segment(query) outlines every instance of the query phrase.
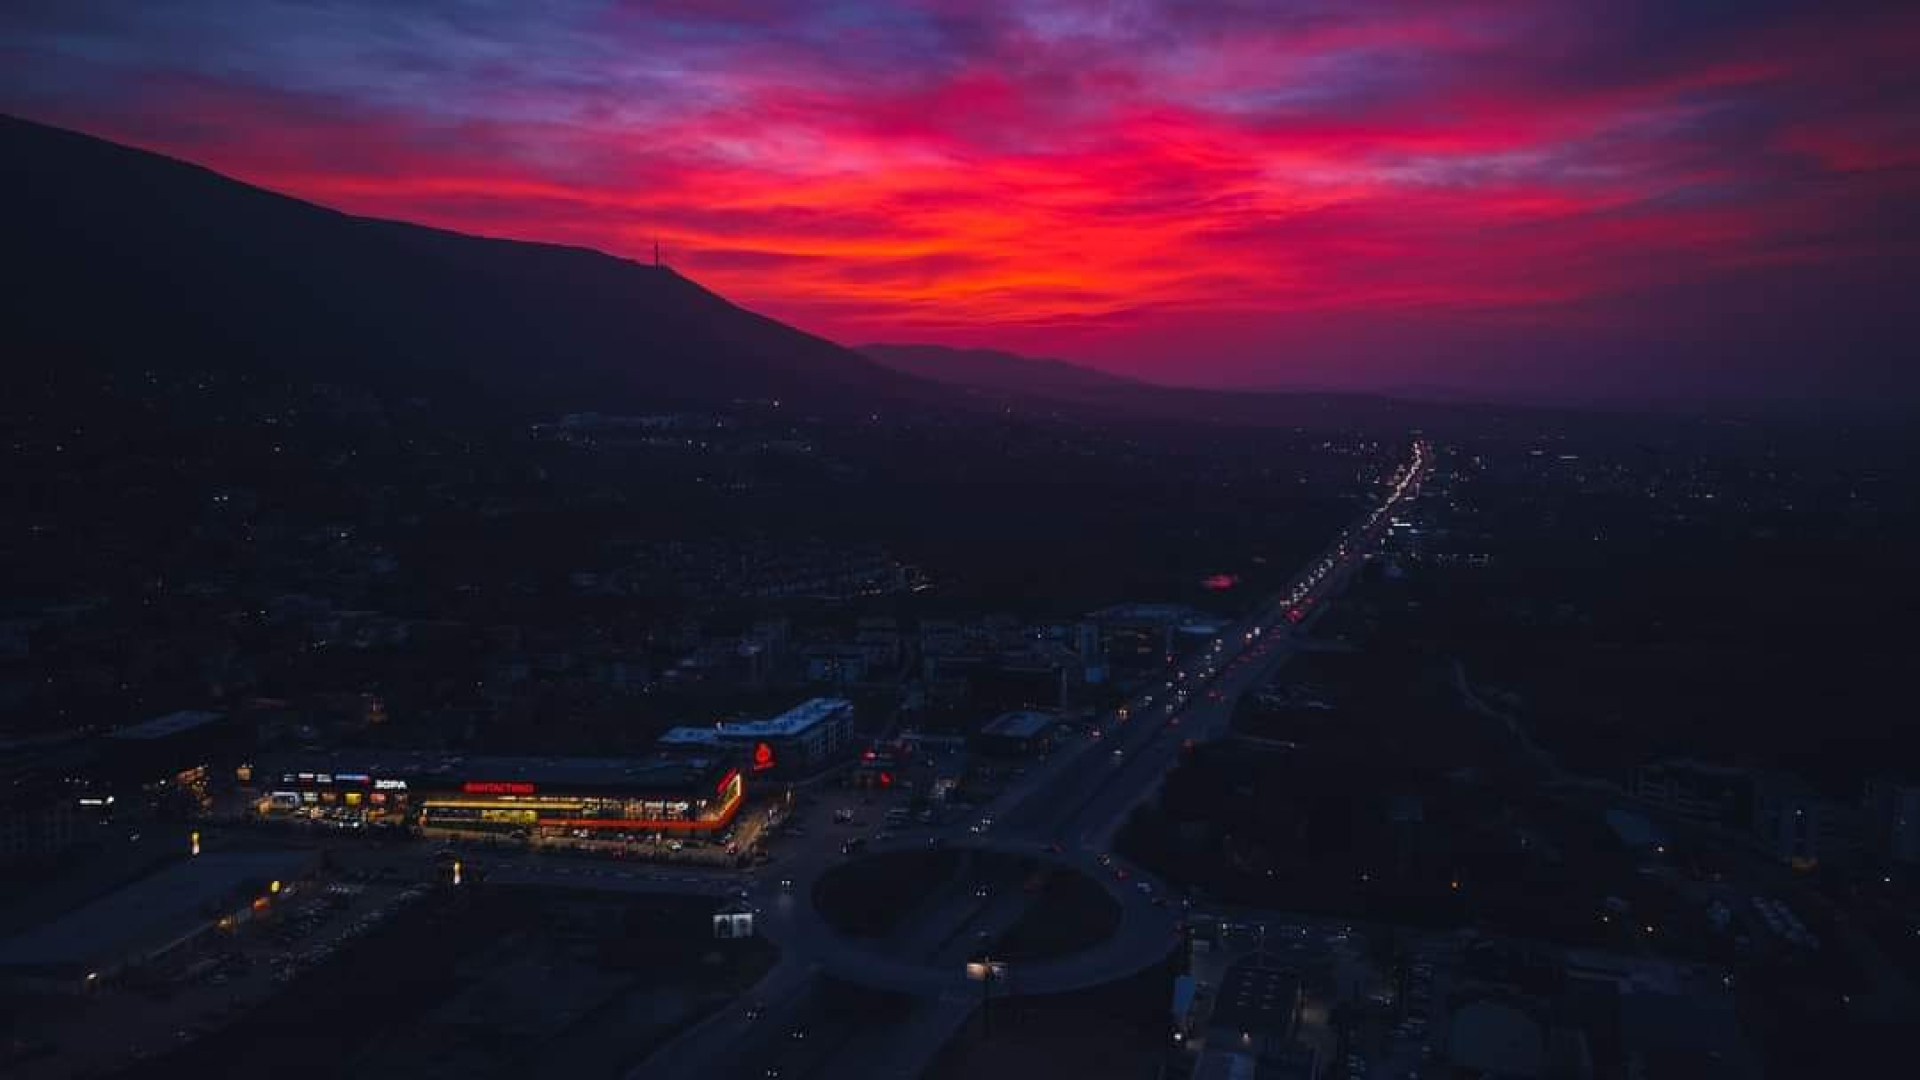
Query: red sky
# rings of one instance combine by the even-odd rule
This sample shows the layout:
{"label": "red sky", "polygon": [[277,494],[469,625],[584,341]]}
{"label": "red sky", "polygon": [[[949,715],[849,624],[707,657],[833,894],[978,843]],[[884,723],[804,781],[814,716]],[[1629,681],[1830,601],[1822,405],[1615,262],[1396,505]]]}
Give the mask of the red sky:
{"label": "red sky", "polygon": [[1911,392],[1920,327],[1905,294],[1920,257],[1920,23],[1909,4],[1729,0],[1113,3],[816,2],[452,3],[31,0],[0,11],[0,109],[182,156],[250,181],[354,212],[643,256],[657,235],[676,267],[740,302],[832,338],[982,345],[1055,356],[1168,382],[1266,386],[1445,387],[1558,396],[1873,395]]}

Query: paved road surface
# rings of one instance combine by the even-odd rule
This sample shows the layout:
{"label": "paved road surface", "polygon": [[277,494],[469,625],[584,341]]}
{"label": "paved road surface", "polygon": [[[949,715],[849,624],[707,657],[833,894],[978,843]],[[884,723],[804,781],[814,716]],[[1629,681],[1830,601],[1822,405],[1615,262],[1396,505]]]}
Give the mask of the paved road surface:
{"label": "paved road surface", "polygon": [[[1001,990],[1008,993],[1054,993],[1102,985],[1131,975],[1165,958],[1175,938],[1175,917],[1135,886],[1145,880],[1156,896],[1161,886],[1134,870],[1122,883],[1099,859],[1132,808],[1153,794],[1185,744],[1224,733],[1240,695],[1267,682],[1294,652],[1293,629],[1311,622],[1380,540],[1393,511],[1414,495],[1432,456],[1424,443],[1416,443],[1411,462],[1391,483],[1388,496],[1309,564],[1282,595],[1223,632],[1218,640],[1144,700],[1129,702],[1127,719],[1104,717],[1098,736],[1060,750],[983,813],[996,823],[982,835],[970,834],[963,821],[932,833],[948,843],[1055,861],[1105,883],[1123,912],[1119,930],[1100,946],[1060,960],[1022,965]],[[963,962],[975,930],[1002,931],[1025,909],[1017,893],[1012,902],[970,903],[971,882],[956,882],[931,908],[939,930],[880,949],[841,936],[812,908],[812,886],[831,864],[830,856],[759,874],[748,893],[761,908],[760,930],[782,947],[784,959],[752,997],[780,1001],[781,1016],[748,1023],[741,1007],[677,1040],[636,1071],[634,1077],[764,1077],[771,1067],[785,1080],[814,1076],[916,1076],[978,1004],[978,986],[964,981]],[[905,1021],[882,1024],[842,1021],[801,1041],[790,1038],[793,1025],[824,1014],[819,998],[830,986],[827,976],[914,997]],[[588,879],[587,884],[699,888],[694,881],[642,878]],[[928,832],[873,847],[872,853],[927,844]]]}

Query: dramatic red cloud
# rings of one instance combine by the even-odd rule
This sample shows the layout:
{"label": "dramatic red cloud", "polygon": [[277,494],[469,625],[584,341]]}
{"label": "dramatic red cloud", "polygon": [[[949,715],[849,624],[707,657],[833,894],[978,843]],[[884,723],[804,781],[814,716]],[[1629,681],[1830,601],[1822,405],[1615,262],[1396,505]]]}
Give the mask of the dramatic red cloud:
{"label": "dramatic red cloud", "polygon": [[[0,105],[166,152],[347,211],[646,257],[656,239],[679,268],[741,302],[838,340],[924,340],[1061,355],[1164,381],[1268,385],[1510,384],[1612,390],[1634,363],[1603,356],[1703,340],[1689,318],[1801,292],[1781,284],[1833,273],[1879,282],[1920,253],[1914,217],[1920,23],[1897,6],[1847,2],[1816,14],[1769,2],[1699,10],[1670,3],[1355,2],[1274,14],[1269,4],[905,4],[639,3],[584,7],[573,19],[537,18],[514,3],[456,18],[383,5],[222,5],[210,1],[155,12],[83,3],[8,17]],[[1748,378],[1750,338],[1731,324],[1675,389],[1708,389]],[[1849,318],[1846,298],[1825,290],[1797,321]],[[1904,324],[1865,346],[1911,347]]]}

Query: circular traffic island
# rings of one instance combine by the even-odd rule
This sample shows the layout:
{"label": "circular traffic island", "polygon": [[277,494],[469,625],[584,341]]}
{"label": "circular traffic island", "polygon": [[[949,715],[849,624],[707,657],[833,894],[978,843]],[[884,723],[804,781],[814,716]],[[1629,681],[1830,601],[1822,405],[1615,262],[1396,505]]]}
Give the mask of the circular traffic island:
{"label": "circular traffic island", "polygon": [[812,896],[814,908],[835,932],[853,939],[882,939],[891,934],[925,904],[935,899],[944,886],[957,888],[968,854],[952,849],[898,850],[856,859],[828,868],[815,883]]}
{"label": "circular traffic island", "polygon": [[1122,908],[1104,885],[1070,864],[1021,853],[978,848],[928,848],[881,853],[843,863],[826,871],[813,886],[812,901],[821,918],[835,933],[900,959],[923,955],[928,959],[955,950],[989,952],[999,959],[1027,962],[1056,959],[1094,948],[1114,934],[1122,922]]}
{"label": "circular traffic island", "polygon": [[1024,963],[1057,959],[1085,952],[1111,939],[1118,931],[1123,915],[1120,905],[1099,882],[1078,871],[1053,866],[1036,890],[1033,904],[1001,934],[994,948],[995,956],[1010,962]]}

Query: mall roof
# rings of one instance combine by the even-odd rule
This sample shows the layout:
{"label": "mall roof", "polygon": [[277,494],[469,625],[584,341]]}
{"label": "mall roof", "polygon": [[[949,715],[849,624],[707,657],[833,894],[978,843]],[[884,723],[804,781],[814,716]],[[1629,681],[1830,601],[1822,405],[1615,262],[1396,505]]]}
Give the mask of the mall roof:
{"label": "mall roof", "polygon": [[714,745],[724,740],[752,740],[797,736],[830,719],[851,712],[853,703],[844,698],[816,698],[807,701],[776,717],[759,720],[721,721],[710,727],[683,726],[670,729],[657,741],[665,745]]}
{"label": "mall roof", "polygon": [[834,717],[852,711],[852,702],[841,698],[814,698],[801,704],[776,717],[764,720],[725,722],[716,725],[723,734],[745,738],[788,737],[800,734]]}
{"label": "mall roof", "polygon": [[110,966],[165,947],[207,925],[215,917],[240,909],[273,880],[292,880],[301,876],[319,860],[314,851],[215,852],[187,859],[105,895],[52,921],[0,942],[0,968],[89,968]]}
{"label": "mall roof", "polygon": [[676,746],[717,746],[721,741],[721,732],[715,727],[680,726],[672,728],[661,735],[657,741],[659,745]]}
{"label": "mall roof", "polygon": [[412,780],[483,781],[516,781],[588,787],[593,785],[626,786],[653,784],[666,786],[698,783],[723,764],[715,758],[660,754],[647,757],[468,756],[440,751],[368,750],[280,756],[261,763],[257,771],[265,784],[292,773],[403,778]]}

